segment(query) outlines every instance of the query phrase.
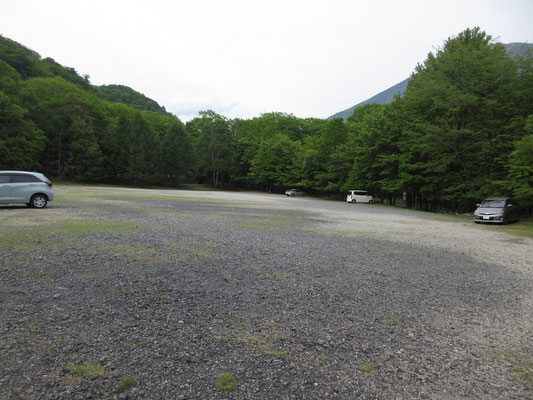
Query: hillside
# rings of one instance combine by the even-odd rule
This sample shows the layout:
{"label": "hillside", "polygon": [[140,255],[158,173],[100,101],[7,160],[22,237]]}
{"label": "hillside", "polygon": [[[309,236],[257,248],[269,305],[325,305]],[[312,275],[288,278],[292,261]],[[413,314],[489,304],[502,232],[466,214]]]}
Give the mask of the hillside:
{"label": "hillside", "polygon": [[12,68],[19,74],[21,79],[60,77],[103,100],[115,103],[122,103],[140,111],[155,111],[160,113],[167,114],[166,110],[155,101],[136,91],[129,87],[121,85],[111,85],[95,86],[90,84],[88,75],[80,76],[74,68],[66,67],[61,65],[51,58],[43,58],[36,52],[15,41],[0,35],[0,62],[4,62]]}
{"label": "hillside", "polygon": [[[379,104],[387,104],[392,102],[396,95],[403,96],[408,84],[409,78],[379,93],[372,97],[349,108],[339,112],[327,118],[329,120],[336,118],[342,118],[345,120],[352,115],[354,110],[358,107],[368,104],[374,103]],[[533,51],[533,44],[525,43],[511,43],[503,45],[511,57],[519,57],[523,56],[528,52]]]}
{"label": "hillside", "polygon": [[167,113],[164,107],[160,106],[157,102],[151,99],[127,86],[114,84],[112,85],[104,85],[96,87],[96,95],[101,99],[116,103],[122,103],[141,111],[145,110]]}

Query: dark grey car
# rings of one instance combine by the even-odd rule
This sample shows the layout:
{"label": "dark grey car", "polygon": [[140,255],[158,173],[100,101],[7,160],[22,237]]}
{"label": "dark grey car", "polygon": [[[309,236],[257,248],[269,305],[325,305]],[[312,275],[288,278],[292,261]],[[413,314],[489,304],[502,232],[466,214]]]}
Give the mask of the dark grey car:
{"label": "dark grey car", "polygon": [[505,224],[514,221],[518,221],[520,209],[516,200],[509,197],[494,197],[485,199],[481,204],[478,204],[473,216],[474,223],[494,223]]}

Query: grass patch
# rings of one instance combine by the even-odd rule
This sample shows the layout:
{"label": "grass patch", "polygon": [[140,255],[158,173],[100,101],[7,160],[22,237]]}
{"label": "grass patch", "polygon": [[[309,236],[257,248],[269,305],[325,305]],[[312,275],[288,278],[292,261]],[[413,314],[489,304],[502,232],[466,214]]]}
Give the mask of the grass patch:
{"label": "grass patch", "polygon": [[133,377],[127,377],[123,379],[122,379],[120,383],[119,382],[118,390],[122,392],[130,388],[136,383],[136,379]]}
{"label": "grass patch", "polygon": [[492,229],[497,229],[504,232],[520,236],[524,236],[528,237],[533,238],[533,220],[521,220],[521,221],[514,223],[502,226],[497,227],[493,226]]}
{"label": "grass patch", "polygon": [[511,364],[513,372],[513,380],[518,381],[525,384],[529,386],[533,386],[533,354],[510,354],[507,352],[502,350],[500,351],[496,351],[488,356],[488,358],[496,360],[502,360],[509,364]]}
{"label": "grass patch", "polygon": [[402,326],[406,327],[407,326],[408,326],[407,322],[402,318],[394,315],[389,314],[385,316],[385,321],[389,323],[390,324]]}
{"label": "grass patch", "polygon": [[222,256],[218,254],[210,252],[205,250],[196,249],[192,251],[195,253],[193,254],[201,258],[208,258],[206,259],[213,258],[221,258]]}
{"label": "grass patch", "polygon": [[361,372],[366,373],[372,373],[376,371],[376,368],[370,364],[360,364],[357,367]]}
{"label": "grass patch", "polygon": [[279,272],[274,274],[268,273],[261,274],[260,277],[261,280],[268,280],[287,281],[293,281],[295,280],[293,274],[286,272]]}
{"label": "grass patch", "polygon": [[521,367],[515,368],[515,373],[513,377],[515,380],[524,382],[528,384],[529,385],[533,385],[533,365],[529,365]]}
{"label": "grass patch", "polygon": [[242,320],[241,317],[234,321],[237,323],[230,332],[225,332],[220,335],[221,339],[244,344],[251,347],[256,352],[262,355],[271,356],[285,361],[289,361],[295,359],[292,355],[280,349],[285,339],[279,332],[267,330],[268,329],[252,330],[251,324]]}
{"label": "grass patch", "polygon": [[97,377],[104,375],[108,372],[104,367],[96,363],[88,361],[84,361],[84,362],[77,364],[68,363],[64,364],[63,363],[64,367],[71,371],[74,377],[85,378]]}
{"label": "grass patch", "polygon": [[235,377],[230,373],[225,372],[227,373],[222,373],[218,375],[216,386],[220,391],[229,392],[227,391],[232,391],[235,389],[236,383]]}
{"label": "grass patch", "polygon": [[62,234],[96,233],[102,233],[119,232],[127,230],[132,230],[138,228],[139,224],[128,222],[122,222],[104,221],[98,222],[82,220],[83,221],[67,221],[57,227],[50,227],[49,230],[55,233]]}
{"label": "grass patch", "polygon": [[13,236],[11,237],[6,237],[0,238],[0,248],[7,247],[13,248],[14,250],[19,251],[27,250],[40,246],[34,239],[36,238],[29,237],[25,237],[19,236],[20,237]]}

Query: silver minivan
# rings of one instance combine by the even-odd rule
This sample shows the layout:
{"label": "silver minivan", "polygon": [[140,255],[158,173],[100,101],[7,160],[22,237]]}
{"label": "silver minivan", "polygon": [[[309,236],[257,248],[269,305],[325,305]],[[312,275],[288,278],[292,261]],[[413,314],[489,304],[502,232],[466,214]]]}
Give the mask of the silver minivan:
{"label": "silver minivan", "polygon": [[41,173],[22,171],[0,171],[0,204],[23,203],[35,208],[43,208],[47,205],[48,201],[52,201],[54,196],[52,189],[52,184],[48,178]]}
{"label": "silver minivan", "polygon": [[481,204],[477,204],[477,207],[473,215],[473,221],[476,223],[490,223],[507,224],[507,223],[519,220],[520,210],[518,203],[515,199],[507,197],[492,197],[484,200]]}

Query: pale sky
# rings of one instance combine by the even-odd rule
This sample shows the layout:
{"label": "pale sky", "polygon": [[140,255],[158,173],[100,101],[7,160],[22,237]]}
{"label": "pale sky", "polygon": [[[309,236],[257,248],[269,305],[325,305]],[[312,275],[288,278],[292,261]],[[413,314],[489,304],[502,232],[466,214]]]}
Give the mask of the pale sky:
{"label": "pale sky", "polygon": [[0,0],[0,34],[31,48],[43,57],[50,57],[62,65],[74,68],[81,75],[89,74],[92,85],[117,84],[127,85],[153,99],[185,122],[197,116],[198,111],[211,109],[229,118],[252,118],[266,112],[285,112],[303,118],[311,117],[324,118],[359,103],[409,77],[417,64],[423,62],[429,52],[441,47],[446,39],[470,27],[478,26],[502,43],[533,42],[533,0],[411,0],[377,0],[372,1],[344,0],[233,0],[136,0]]}

